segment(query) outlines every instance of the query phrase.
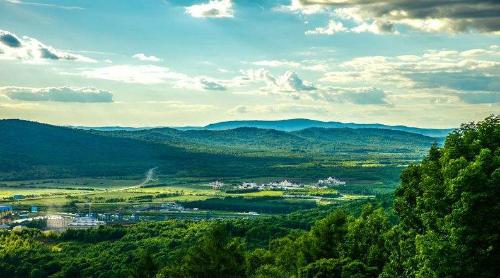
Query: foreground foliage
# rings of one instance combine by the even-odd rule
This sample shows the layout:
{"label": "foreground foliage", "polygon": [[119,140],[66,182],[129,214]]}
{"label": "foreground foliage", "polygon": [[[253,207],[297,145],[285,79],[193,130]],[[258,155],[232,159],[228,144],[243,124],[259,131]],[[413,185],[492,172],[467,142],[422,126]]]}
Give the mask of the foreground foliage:
{"label": "foreground foliage", "polygon": [[443,148],[432,147],[427,156],[420,164],[410,166],[402,173],[401,184],[394,195],[394,210],[384,207],[388,200],[376,203],[365,201],[343,207],[296,212],[287,216],[249,220],[203,221],[199,222],[177,221],[138,224],[127,227],[104,227],[97,230],[68,231],[59,235],[42,233],[34,228],[0,233],[0,277],[274,277],[498,277],[499,267],[500,185],[500,118],[492,116],[479,123],[466,125],[449,135]]}

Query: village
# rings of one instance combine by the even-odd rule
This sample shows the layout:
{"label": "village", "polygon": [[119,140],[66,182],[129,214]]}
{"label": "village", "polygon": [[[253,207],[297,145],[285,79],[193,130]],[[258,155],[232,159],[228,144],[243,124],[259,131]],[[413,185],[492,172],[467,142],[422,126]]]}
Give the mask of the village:
{"label": "village", "polygon": [[[165,195],[167,199],[156,201],[149,200],[145,201],[137,197],[133,197],[128,201],[121,204],[117,202],[106,208],[98,207],[109,203],[99,203],[99,198],[94,199],[94,211],[92,211],[92,200],[88,199],[71,209],[61,207],[57,209],[51,209],[36,204],[37,196],[15,194],[4,198],[6,202],[0,205],[0,229],[8,229],[37,228],[58,232],[70,229],[92,229],[111,224],[127,224],[139,221],[156,220],[164,220],[174,218],[205,219],[209,218],[240,217],[256,216],[261,215],[250,208],[231,212],[222,212],[213,208],[199,209],[195,206],[184,207],[185,203],[177,200],[183,198],[172,195],[172,200],[168,201],[169,195]],[[217,192],[213,195],[208,192],[206,196],[218,196],[217,198],[221,198],[221,193],[225,195],[250,193],[260,191],[267,195],[282,192],[287,192],[286,194],[280,193],[281,199],[326,200],[339,197],[340,194],[334,196],[332,192],[328,192],[309,194],[308,190],[325,190],[336,191],[338,186],[345,186],[347,182],[331,176],[312,183],[302,183],[287,179],[277,180],[266,182],[242,181],[236,184],[231,184],[218,180],[204,184]],[[204,198],[193,194],[188,198]],[[26,202],[32,200],[36,202],[31,204]],[[122,204],[127,209],[119,209]],[[126,190],[135,191],[139,190],[134,188]],[[116,191],[109,191],[115,194]]]}
{"label": "village", "polygon": [[[334,177],[329,177],[325,179],[320,179],[314,184],[310,184],[306,185],[298,183],[293,182],[286,179],[280,181],[276,181],[265,183],[247,182],[243,182],[239,185],[233,186],[233,189],[244,190],[256,190],[260,191],[269,190],[294,190],[302,188],[306,188],[325,189],[329,187],[338,186],[342,186],[346,185],[346,182],[341,180]],[[209,184],[213,190],[222,190],[225,186],[224,182],[217,180]]]}
{"label": "village", "polygon": [[[11,205],[0,205],[0,229],[21,229],[25,227],[35,227],[53,231],[63,231],[69,229],[90,229],[99,227],[111,223],[129,223],[147,219],[134,213],[125,214],[123,213],[92,213],[89,205],[88,212],[84,213],[53,212],[49,213],[45,212],[40,212],[38,206],[31,206],[30,210],[18,209]],[[160,212],[183,212],[188,210],[197,211],[197,209],[186,209],[176,202],[167,202],[159,205],[146,205],[141,208],[137,208],[136,212],[153,210]]]}

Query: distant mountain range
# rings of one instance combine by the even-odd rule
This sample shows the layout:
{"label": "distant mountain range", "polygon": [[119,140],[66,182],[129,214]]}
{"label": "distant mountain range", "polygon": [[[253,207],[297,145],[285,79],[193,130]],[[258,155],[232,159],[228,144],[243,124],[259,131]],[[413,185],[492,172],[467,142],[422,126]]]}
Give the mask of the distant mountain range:
{"label": "distant mountain range", "polygon": [[250,127],[272,129],[287,131],[296,131],[314,127],[318,128],[351,128],[355,129],[366,128],[371,128],[395,130],[410,132],[433,137],[444,137],[454,129],[435,129],[411,127],[401,125],[393,126],[381,124],[368,124],[348,123],[336,122],[332,121],[328,122],[306,119],[288,119],[286,120],[267,121],[263,120],[239,121],[229,121],[216,123],[205,126],[204,129],[216,130],[231,129],[241,127]]}
{"label": "distant mountain range", "polygon": [[[327,122],[307,119],[287,119],[285,120],[256,120],[228,121],[215,123],[199,127],[194,126],[180,127],[172,127],[179,130],[225,130],[246,127],[265,129],[271,129],[290,132],[291,131],[297,131],[309,128],[350,128],[355,129],[370,128],[396,130],[420,134],[422,135],[434,137],[444,137],[454,129],[443,129],[421,128],[398,125],[394,126],[381,124],[369,124],[347,123],[337,122],[331,121]],[[102,131],[115,131],[119,130],[132,131],[152,129],[157,127],[146,127],[142,128],[126,127],[113,126],[109,127],[86,127],[78,126],[79,129],[90,129]]]}

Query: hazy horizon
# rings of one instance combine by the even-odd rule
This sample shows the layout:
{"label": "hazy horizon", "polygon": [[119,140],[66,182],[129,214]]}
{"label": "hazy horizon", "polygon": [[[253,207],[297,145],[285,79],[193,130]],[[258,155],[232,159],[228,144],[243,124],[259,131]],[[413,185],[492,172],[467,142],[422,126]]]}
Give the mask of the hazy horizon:
{"label": "hazy horizon", "polygon": [[222,121],[213,122],[209,122],[205,124],[198,124],[176,125],[87,125],[65,124],[57,124],[46,122],[42,122],[34,120],[27,119],[13,118],[5,118],[0,120],[12,120],[31,121],[50,125],[71,127],[80,128],[78,127],[91,128],[119,127],[128,128],[160,128],[164,127],[171,128],[187,128],[191,127],[196,128],[200,128],[205,127],[209,125],[230,122],[251,122],[255,121],[260,122],[276,122],[294,120],[305,120],[316,121],[326,123],[331,122],[335,122],[345,124],[362,124],[360,125],[368,124],[366,125],[379,124],[389,126],[402,126],[419,128],[424,129],[452,129],[460,127],[460,125],[457,126],[441,127],[438,128],[425,126],[415,126],[399,124],[388,124],[377,122],[352,122],[329,120],[322,120],[311,118],[283,118],[271,120],[265,119],[246,119],[232,120],[230,119]]}

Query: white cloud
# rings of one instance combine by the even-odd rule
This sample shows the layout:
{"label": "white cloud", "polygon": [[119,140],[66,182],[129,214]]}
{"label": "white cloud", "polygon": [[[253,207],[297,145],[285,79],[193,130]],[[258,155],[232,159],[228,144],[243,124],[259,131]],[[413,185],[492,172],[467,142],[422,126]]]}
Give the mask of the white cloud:
{"label": "white cloud", "polygon": [[63,60],[83,62],[96,62],[95,60],[81,55],[60,50],[50,46],[48,46],[33,38],[25,36],[21,38],[14,34],[8,31],[0,30],[0,59],[5,59],[12,60],[14,59],[37,62],[51,60]]}
{"label": "white cloud", "polygon": [[[404,0],[395,1],[391,0],[368,1],[354,0],[300,0],[302,6],[307,7],[313,5],[322,5],[323,8],[328,8],[333,11],[333,14],[339,17],[357,22],[359,25],[358,31],[363,30],[373,32],[394,29],[389,24],[394,24],[405,25],[415,29],[427,32],[447,32],[451,33],[464,32],[484,32],[496,34],[500,34],[500,27],[498,23],[500,12],[500,6],[494,1],[486,0],[464,1],[454,1],[442,0],[426,1]],[[371,26],[374,24],[379,26]]]}
{"label": "white cloud", "polygon": [[337,33],[344,32],[364,33],[366,32],[376,34],[399,34],[395,29],[394,24],[390,22],[377,20],[373,21],[370,23],[362,21],[358,23],[360,25],[350,28],[347,27],[341,22],[330,19],[327,25],[323,27],[317,27],[312,30],[308,30],[304,33],[307,35],[333,35]]}
{"label": "white cloud", "polygon": [[174,86],[178,88],[190,89],[202,91],[226,91],[226,85],[222,84],[225,82],[208,77],[203,76],[197,77],[187,77],[176,80]]}
{"label": "white cloud", "polygon": [[386,92],[378,88],[368,87],[366,88],[362,87],[360,88],[329,88],[325,90],[318,91],[312,98],[316,98],[335,103],[349,103],[359,105],[385,105],[389,104]]}
{"label": "white cloud", "polygon": [[250,63],[257,66],[272,67],[293,67],[295,68],[300,66],[301,64],[297,62],[292,61],[280,60],[259,60],[261,61],[257,61]]}
{"label": "white cloud", "polygon": [[311,83],[307,81],[302,80],[295,72],[291,71],[286,71],[283,75],[279,76],[275,76],[265,69],[261,68],[259,69],[251,69],[246,71],[242,71],[244,76],[244,80],[252,82],[264,82],[267,86],[261,90],[272,92],[292,92],[311,91],[317,88]]}
{"label": "white cloud", "polygon": [[320,60],[304,60],[300,61],[280,60],[260,60],[252,62],[248,63],[249,64],[257,66],[273,68],[279,68],[277,67],[288,68],[301,69],[303,70],[323,72],[328,68],[324,60],[318,61]]}
{"label": "white cloud", "polygon": [[157,57],[152,55],[150,56],[148,56],[143,53],[138,53],[132,56],[132,57],[136,59],[141,61],[158,62],[162,61],[163,60]]}
{"label": "white cloud", "polygon": [[311,5],[304,5],[301,0],[291,0],[290,4],[288,5],[281,5],[275,8],[276,11],[283,12],[288,12],[301,14],[308,15],[320,13],[325,12],[327,11],[327,7],[324,6],[319,4]]}
{"label": "white cloud", "polygon": [[77,74],[88,78],[108,80],[128,83],[143,84],[147,85],[156,84],[169,83],[178,88],[191,89],[205,91],[219,91],[226,90],[226,87],[223,83],[225,82],[204,76],[196,76],[192,77],[185,74],[173,71],[168,68],[154,65],[114,65],[105,67],[83,70]]}
{"label": "white cloud", "polygon": [[490,47],[483,49],[474,49],[462,51],[448,50],[429,50],[420,55],[404,55],[392,57],[376,56],[360,57],[339,64],[335,70],[327,72],[320,81],[327,82],[340,86],[348,86],[353,84],[386,88],[398,88],[409,94],[421,93],[426,90],[435,89],[448,92],[457,98],[469,104],[484,103],[488,101],[497,102],[500,86],[500,52]]}
{"label": "white cloud", "polygon": [[364,33],[366,32],[376,34],[399,34],[395,29],[394,24],[390,22],[384,21],[375,20],[370,23],[366,22],[359,22],[357,26],[350,28],[347,27],[341,22],[330,19],[327,25],[323,27],[317,27],[312,30],[308,30],[304,33],[307,35],[333,35],[337,33],[344,32]]}
{"label": "white cloud", "polygon": [[398,34],[398,32],[396,31],[393,23],[376,20],[374,22],[368,23],[365,22],[351,29],[352,32],[359,33],[367,32],[375,34]]}
{"label": "white cloud", "polygon": [[165,67],[150,65],[116,65],[84,70],[79,74],[87,78],[100,79],[129,83],[148,84],[157,84],[166,82],[168,80],[183,78],[183,74],[176,73]]}
{"label": "white cloud", "polygon": [[340,22],[336,22],[335,20],[329,20],[329,22],[327,26],[323,27],[318,27],[313,30],[309,30],[304,33],[307,35],[332,35],[339,32],[345,32],[349,30]]}
{"label": "white cloud", "polygon": [[210,0],[209,2],[200,4],[196,4],[188,7],[186,7],[186,12],[192,16],[198,18],[232,18],[234,15],[234,13],[231,0]]}
{"label": "white cloud", "polygon": [[291,71],[287,71],[281,76],[277,78],[277,82],[276,82],[279,88],[283,91],[289,91],[293,92],[300,91],[307,91],[316,90],[316,88],[312,83],[302,80],[296,73]]}
{"label": "white cloud", "polygon": [[0,87],[0,91],[12,100],[37,102],[40,101],[65,102],[92,103],[106,103],[113,102],[113,96],[110,92],[93,88],[60,87],[33,88],[29,87],[14,87]]}

